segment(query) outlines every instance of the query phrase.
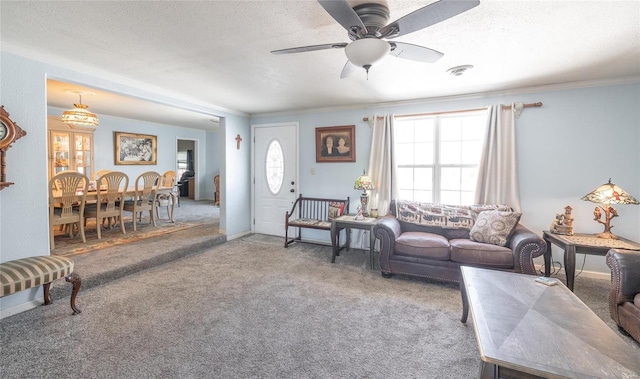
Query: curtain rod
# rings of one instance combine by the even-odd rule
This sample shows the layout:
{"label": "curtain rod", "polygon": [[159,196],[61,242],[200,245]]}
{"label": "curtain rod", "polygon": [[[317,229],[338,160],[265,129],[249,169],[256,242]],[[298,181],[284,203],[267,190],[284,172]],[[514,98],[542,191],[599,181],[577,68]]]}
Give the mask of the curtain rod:
{"label": "curtain rod", "polygon": [[[461,113],[486,110],[488,108],[484,107],[485,108],[479,108],[462,110],[458,110],[443,112],[419,113],[421,114],[410,114],[395,116],[398,118],[408,117],[425,116],[437,115],[444,114]],[[524,108],[541,107],[543,102],[537,102],[533,103],[524,104]],[[504,110],[510,109],[512,105],[503,105],[502,108]],[[368,121],[369,119],[367,116],[363,117],[363,121]],[[381,117],[383,116],[378,116]]]}

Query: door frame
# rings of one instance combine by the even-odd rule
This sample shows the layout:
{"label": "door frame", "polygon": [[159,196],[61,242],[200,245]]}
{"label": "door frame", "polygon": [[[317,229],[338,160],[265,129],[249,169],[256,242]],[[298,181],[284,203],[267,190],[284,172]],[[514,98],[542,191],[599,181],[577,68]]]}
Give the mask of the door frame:
{"label": "door frame", "polygon": [[288,126],[295,126],[295,142],[296,140],[295,149],[295,157],[296,165],[295,176],[296,178],[294,187],[297,195],[299,192],[300,164],[299,155],[299,147],[300,143],[299,138],[299,121],[292,121],[290,122],[271,123],[263,124],[251,124],[251,139],[252,143],[251,156],[251,226],[251,232],[255,233],[255,211],[256,207],[255,188],[255,166],[256,158],[255,130],[258,128],[266,128]]}

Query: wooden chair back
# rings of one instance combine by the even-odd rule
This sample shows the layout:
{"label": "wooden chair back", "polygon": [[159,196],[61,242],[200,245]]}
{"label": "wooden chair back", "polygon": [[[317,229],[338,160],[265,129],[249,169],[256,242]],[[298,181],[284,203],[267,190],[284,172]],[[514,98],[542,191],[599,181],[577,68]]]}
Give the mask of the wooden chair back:
{"label": "wooden chair back", "polygon": [[74,224],[78,225],[83,242],[86,242],[83,225],[83,219],[89,180],[87,176],[81,173],[74,171],[64,171],[54,176],[49,182],[49,224],[51,249],[55,249],[54,238],[54,227],[58,225]]}

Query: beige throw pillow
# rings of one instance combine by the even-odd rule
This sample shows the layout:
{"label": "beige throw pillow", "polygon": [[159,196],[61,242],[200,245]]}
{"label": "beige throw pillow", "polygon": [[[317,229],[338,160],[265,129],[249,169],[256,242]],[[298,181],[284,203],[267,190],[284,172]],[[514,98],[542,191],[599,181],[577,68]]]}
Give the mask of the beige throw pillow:
{"label": "beige throw pillow", "polygon": [[470,239],[477,242],[493,244],[499,246],[505,246],[508,242],[511,235],[520,219],[522,213],[494,210],[480,212],[474,225],[470,231]]}

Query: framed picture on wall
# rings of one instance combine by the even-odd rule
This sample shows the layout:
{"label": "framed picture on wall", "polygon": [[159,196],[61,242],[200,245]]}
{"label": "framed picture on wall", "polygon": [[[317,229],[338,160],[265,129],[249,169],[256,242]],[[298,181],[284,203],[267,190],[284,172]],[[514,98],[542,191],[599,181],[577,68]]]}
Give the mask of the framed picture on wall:
{"label": "framed picture on wall", "polygon": [[347,126],[319,127],[315,129],[316,133],[316,162],[355,162],[355,125],[349,125]]}
{"label": "framed picture on wall", "polygon": [[157,165],[157,137],[152,135],[138,134],[119,132],[114,132],[115,140],[115,151],[114,153],[116,165]]}

